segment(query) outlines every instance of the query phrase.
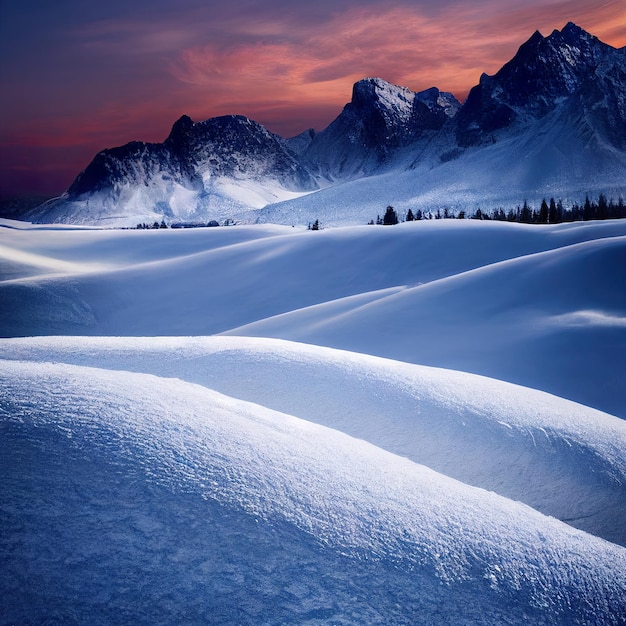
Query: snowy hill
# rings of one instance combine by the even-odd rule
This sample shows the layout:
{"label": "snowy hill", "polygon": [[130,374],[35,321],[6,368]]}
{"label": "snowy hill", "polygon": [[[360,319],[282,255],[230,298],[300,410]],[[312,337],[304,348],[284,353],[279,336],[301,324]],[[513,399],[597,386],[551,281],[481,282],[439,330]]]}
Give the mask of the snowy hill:
{"label": "snowy hill", "polygon": [[38,620],[152,623],[266,623],[303,622],[381,623],[413,621],[477,623],[617,623],[624,610],[626,551],[508,499],[466,485],[343,433],[174,379],[49,363],[3,362],[1,396],[3,413],[2,466],[3,494],[2,574],[3,620],[19,622]]}
{"label": "snowy hill", "polygon": [[364,226],[312,231],[271,224],[182,230],[106,230],[0,221],[0,497],[1,623],[316,623],[621,624],[626,610],[626,394],[623,383],[626,342],[626,219],[545,226],[466,220],[431,220],[386,227]]}
{"label": "snowy hill", "polygon": [[525,200],[537,206],[543,197],[582,202],[586,194],[596,197],[601,193],[617,198],[626,193],[626,104],[623,97],[626,86],[626,49],[615,49],[570,22],[564,28],[545,37],[537,31],[493,77],[483,74],[464,104],[435,87],[417,93],[375,77],[355,83],[351,100],[328,128],[316,133],[310,130],[288,140],[281,139],[254,122],[235,115],[194,123],[186,116],[175,124],[170,137],[162,144],[133,143],[99,153],[62,197],[48,202],[27,215],[32,221],[133,226],[140,222],[226,220],[291,224],[306,224],[317,219],[327,225],[367,223],[390,204],[402,211],[449,209],[460,210],[514,208]]}
{"label": "snowy hill", "polygon": [[277,337],[359,351],[410,362],[464,370],[538,388],[623,416],[626,396],[618,371],[622,371],[626,309],[624,263],[626,220],[539,226],[465,220],[432,220],[387,227],[366,226],[311,232],[276,226],[257,226],[179,231],[0,230],[0,243],[7,280],[0,283],[0,334],[4,336],[65,334],[82,335],[200,335],[228,333]]}

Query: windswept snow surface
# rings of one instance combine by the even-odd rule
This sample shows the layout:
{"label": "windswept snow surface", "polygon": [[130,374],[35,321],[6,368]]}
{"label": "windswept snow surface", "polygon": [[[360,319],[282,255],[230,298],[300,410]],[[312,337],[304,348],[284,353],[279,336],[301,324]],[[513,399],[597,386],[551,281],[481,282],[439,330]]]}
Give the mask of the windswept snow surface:
{"label": "windswept snow surface", "polygon": [[2,362],[2,495],[3,621],[132,621],[136,623],[207,622],[254,623],[315,622],[356,623],[424,622],[429,623],[618,623],[626,609],[626,550],[544,516],[522,504],[468,486],[340,432],[231,398],[180,380],[59,364]]}
{"label": "windswept snow surface", "polygon": [[62,363],[121,371],[132,371],[185,380],[350,434],[454,478],[525,503],[538,510],[598,536],[626,546],[626,421],[545,393],[469,374],[403,363],[359,354],[277,340],[234,337],[151,338],[49,338],[6,339],[2,344],[4,359]]}
{"label": "windswept snow surface", "polygon": [[623,383],[626,342],[626,220],[544,226],[478,222],[471,220],[437,220],[386,227],[365,226],[310,232],[287,227],[255,226],[183,231],[136,231],[20,230],[1,228],[0,336],[33,335],[206,335],[222,333],[276,337],[346,349],[410,362],[472,372],[544,390],[626,418],[626,387]]}
{"label": "windswept snow surface", "polygon": [[356,227],[313,232],[272,225],[190,230],[108,231],[37,227],[5,221],[0,224],[0,370],[0,623],[450,624],[622,624],[626,613],[626,396],[624,385],[626,338],[626,220],[541,227],[442,219],[387,227]]}

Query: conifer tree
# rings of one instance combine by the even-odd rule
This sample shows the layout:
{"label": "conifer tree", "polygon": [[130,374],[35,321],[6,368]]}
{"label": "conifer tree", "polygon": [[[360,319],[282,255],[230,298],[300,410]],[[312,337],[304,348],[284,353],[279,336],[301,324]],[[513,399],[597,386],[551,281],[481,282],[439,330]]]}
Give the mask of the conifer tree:
{"label": "conifer tree", "polygon": [[388,206],[385,213],[383,220],[383,225],[393,225],[398,224],[398,217],[396,212],[392,206]]}

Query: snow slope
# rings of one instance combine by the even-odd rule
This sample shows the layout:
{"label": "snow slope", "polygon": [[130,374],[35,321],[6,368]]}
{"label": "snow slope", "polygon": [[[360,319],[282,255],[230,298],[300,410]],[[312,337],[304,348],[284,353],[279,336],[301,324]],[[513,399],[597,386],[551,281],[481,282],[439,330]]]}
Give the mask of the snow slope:
{"label": "snow slope", "polygon": [[[583,243],[501,262],[385,295],[371,302],[321,304],[230,330],[231,334],[279,337],[375,354],[395,359],[464,370],[513,381],[568,397],[575,387],[577,400],[623,415],[625,398],[622,394],[626,341],[626,237],[615,237]],[[597,365],[602,369],[597,378],[591,372]]]}
{"label": "snow slope", "polygon": [[3,517],[3,617],[5,621],[50,620],[97,621],[274,623],[283,621],[356,623],[423,622],[507,623],[618,623],[625,609],[626,551],[494,494],[467,486],[339,432],[225,396],[179,380],[66,365],[2,362],[2,437]]}
{"label": "snow slope", "polygon": [[185,380],[350,434],[454,478],[525,503],[542,512],[614,542],[626,545],[626,423],[622,420],[548,394],[468,374],[396,362],[358,354],[276,340],[233,337],[147,338],[59,338],[8,339],[2,342],[4,359],[65,363],[121,371],[132,371]]}
{"label": "snow slope", "polygon": [[3,220],[0,226],[0,558],[0,623],[237,623],[621,624],[626,613],[626,422],[624,389],[626,220],[542,226],[435,219],[391,227],[354,227],[313,232],[273,225],[189,230],[121,231],[32,226]]}
{"label": "snow slope", "polygon": [[[626,154],[591,129],[578,133],[572,132],[569,118],[577,112],[563,106],[526,129],[501,138],[497,143],[460,149],[454,145],[452,137],[440,137],[438,143],[424,146],[418,154],[398,153],[395,169],[355,180],[343,181],[303,196],[269,205],[251,214],[246,219],[266,223],[306,223],[317,219],[326,226],[364,224],[384,213],[386,206],[391,205],[404,217],[409,209],[435,212],[447,208],[455,212],[498,209],[511,210],[527,201],[531,207],[538,209],[542,199],[561,199],[565,206],[584,202],[586,194],[595,199],[601,193],[616,199],[625,195],[624,173],[626,169]],[[441,158],[442,152],[450,158]]]}
{"label": "snow slope", "polygon": [[[621,382],[625,342],[624,221],[539,226],[454,220],[438,220],[387,227],[358,227],[311,232],[273,226],[184,231],[0,230],[3,261],[0,288],[0,335],[205,335],[226,332],[278,337],[321,344],[413,362],[468,371],[538,388],[624,417],[626,393]],[[75,263],[75,270],[59,268],[58,263]]]}

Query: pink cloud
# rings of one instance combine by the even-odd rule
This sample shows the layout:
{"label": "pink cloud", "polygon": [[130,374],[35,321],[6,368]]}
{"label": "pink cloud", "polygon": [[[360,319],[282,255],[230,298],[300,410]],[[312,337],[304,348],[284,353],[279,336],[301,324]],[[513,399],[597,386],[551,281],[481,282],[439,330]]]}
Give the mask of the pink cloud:
{"label": "pink cloud", "polygon": [[[242,113],[287,137],[312,126],[320,130],[332,121],[350,99],[353,82],[374,75],[418,91],[435,85],[463,99],[483,71],[493,75],[537,28],[546,36],[571,20],[616,48],[626,45],[626,3],[622,0],[529,0],[524,4],[510,0],[441,1],[399,0],[388,2],[331,3],[324,0],[304,6],[286,3],[278,10],[272,2],[242,4],[233,0],[233,5],[200,3],[191,8],[121,19],[116,17],[80,25],[66,37],[71,44],[54,63],[44,58],[5,81],[7,95],[2,148],[9,156],[14,145],[40,149],[46,159],[54,148],[67,167],[69,181],[98,150],[134,140],[163,141],[176,118],[185,113],[197,120],[223,114]],[[21,80],[38,70],[38,79]]]}

